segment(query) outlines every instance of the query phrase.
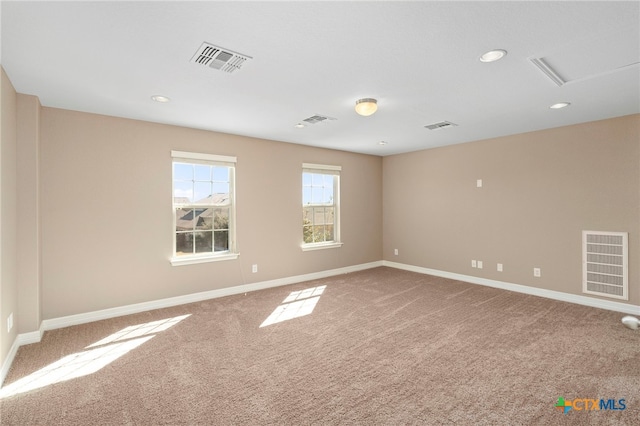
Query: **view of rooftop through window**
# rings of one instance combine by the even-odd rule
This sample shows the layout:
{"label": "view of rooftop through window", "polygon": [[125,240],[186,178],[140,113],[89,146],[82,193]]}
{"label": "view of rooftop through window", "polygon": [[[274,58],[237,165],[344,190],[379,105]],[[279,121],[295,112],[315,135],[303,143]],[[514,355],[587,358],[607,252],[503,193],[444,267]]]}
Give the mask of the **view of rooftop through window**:
{"label": "view of rooftop through window", "polygon": [[303,198],[303,242],[306,244],[332,241],[336,238],[334,232],[335,218],[334,190],[335,191],[334,175],[330,174],[319,173],[303,172],[302,178]]}
{"label": "view of rooftop through window", "polygon": [[174,162],[173,169],[173,186],[174,206],[176,210],[175,222],[176,242],[175,252],[177,256],[216,252],[224,252],[229,250],[229,221],[231,206],[230,192],[231,184],[231,167],[193,163]]}

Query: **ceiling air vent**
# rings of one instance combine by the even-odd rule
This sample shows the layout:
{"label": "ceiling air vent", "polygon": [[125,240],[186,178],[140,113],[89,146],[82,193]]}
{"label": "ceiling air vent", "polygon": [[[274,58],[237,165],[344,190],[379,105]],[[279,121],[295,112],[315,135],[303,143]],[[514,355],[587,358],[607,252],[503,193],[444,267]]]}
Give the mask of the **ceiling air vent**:
{"label": "ceiling air vent", "polygon": [[530,58],[530,61],[546,76],[553,82],[558,86],[562,86],[567,82],[542,58]]}
{"label": "ceiling air vent", "polygon": [[311,124],[315,124],[328,120],[335,120],[337,119],[333,118],[316,114],[303,120],[305,122]]}
{"label": "ceiling air vent", "polygon": [[434,123],[429,125],[423,126],[426,128],[430,130],[438,130],[451,127],[457,126],[457,124],[451,122],[445,121],[441,121],[443,122]]}
{"label": "ceiling air vent", "polygon": [[190,61],[193,63],[230,73],[240,69],[247,60],[252,59],[250,56],[245,55],[220,47],[204,42]]}

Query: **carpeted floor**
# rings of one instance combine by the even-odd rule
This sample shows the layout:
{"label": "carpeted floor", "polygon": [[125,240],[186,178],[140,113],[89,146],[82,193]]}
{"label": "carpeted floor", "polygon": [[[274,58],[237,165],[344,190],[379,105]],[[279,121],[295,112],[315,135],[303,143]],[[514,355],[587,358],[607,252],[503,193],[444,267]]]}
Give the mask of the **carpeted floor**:
{"label": "carpeted floor", "polygon": [[[535,425],[638,424],[640,417],[640,333],[625,329],[620,322],[622,314],[388,268],[378,268],[346,275],[111,319],[47,332],[40,343],[21,347],[0,393],[0,423],[4,425],[118,425],[241,424],[262,425],[355,424],[378,425],[416,424]],[[560,396],[571,402],[577,399],[614,399],[618,409],[623,398],[626,410],[571,410],[565,414],[554,406]],[[577,402],[579,408],[590,403]]]}

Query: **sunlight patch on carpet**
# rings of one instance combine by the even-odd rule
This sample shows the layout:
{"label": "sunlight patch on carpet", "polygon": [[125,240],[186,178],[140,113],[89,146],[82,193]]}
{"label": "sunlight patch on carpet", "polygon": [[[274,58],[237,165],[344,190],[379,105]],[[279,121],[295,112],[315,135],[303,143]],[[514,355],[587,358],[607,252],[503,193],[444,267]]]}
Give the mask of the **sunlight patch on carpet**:
{"label": "sunlight patch on carpet", "polygon": [[105,345],[111,343],[119,341],[132,339],[138,337],[155,333],[166,330],[191,315],[190,314],[172,318],[150,322],[138,325],[130,326],[103,339],[86,347],[88,348]]}
{"label": "sunlight patch on carpet", "polygon": [[95,373],[132,350],[153,338],[159,332],[166,330],[189,316],[189,314],[172,318],[127,327],[101,340],[86,347],[87,350],[69,355],[23,378],[0,389],[0,399],[48,386],[57,383],[89,375]]}
{"label": "sunlight patch on carpet", "polygon": [[312,313],[320,297],[326,288],[325,285],[292,292],[283,300],[283,301],[269,316],[260,326],[259,328],[296,318],[308,315]]}

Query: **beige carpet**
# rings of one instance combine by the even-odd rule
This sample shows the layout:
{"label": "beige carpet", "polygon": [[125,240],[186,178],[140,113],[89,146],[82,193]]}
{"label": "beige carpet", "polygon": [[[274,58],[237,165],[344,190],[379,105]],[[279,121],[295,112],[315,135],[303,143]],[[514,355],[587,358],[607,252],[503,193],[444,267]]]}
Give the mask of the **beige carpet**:
{"label": "beige carpet", "polygon": [[[4,425],[117,425],[240,424],[263,425],[351,424],[382,425],[411,424],[535,425],[640,424],[640,334],[620,325],[621,314],[388,268],[378,268],[346,275],[144,313],[46,332],[41,343],[21,347],[5,382],[0,401],[0,422]],[[558,399],[625,399],[626,410],[571,410],[565,414],[554,406]],[[276,322],[260,327],[268,319]]]}

